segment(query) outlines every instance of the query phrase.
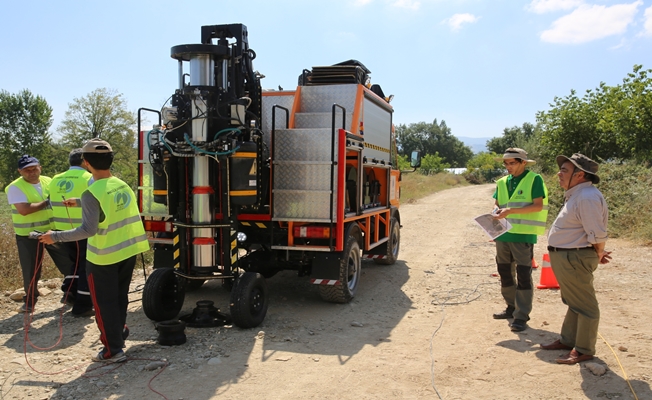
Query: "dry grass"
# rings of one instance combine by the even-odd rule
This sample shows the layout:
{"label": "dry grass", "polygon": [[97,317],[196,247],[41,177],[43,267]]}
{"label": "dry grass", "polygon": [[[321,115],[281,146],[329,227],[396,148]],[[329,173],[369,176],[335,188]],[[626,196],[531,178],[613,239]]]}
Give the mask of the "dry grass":
{"label": "dry grass", "polygon": [[469,185],[462,175],[456,175],[448,173],[443,173],[432,175],[424,175],[417,173],[402,174],[401,189],[401,202],[406,203],[411,203],[430,194],[443,190],[461,186]]}

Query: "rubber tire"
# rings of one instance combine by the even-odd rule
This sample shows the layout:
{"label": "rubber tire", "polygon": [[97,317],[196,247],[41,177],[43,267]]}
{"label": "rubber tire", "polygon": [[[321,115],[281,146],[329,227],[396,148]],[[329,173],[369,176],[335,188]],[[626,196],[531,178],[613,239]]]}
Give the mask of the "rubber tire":
{"label": "rubber tire", "polygon": [[392,217],[390,221],[390,235],[389,239],[386,244],[386,253],[385,258],[379,259],[374,259],[375,264],[388,265],[392,265],[397,261],[400,249],[400,226],[396,218]]}
{"label": "rubber tire", "polygon": [[253,272],[246,272],[238,278],[231,294],[230,309],[232,319],[234,324],[239,327],[246,329],[255,327],[261,324],[265,318],[269,302],[268,290],[266,282],[261,274]]}
{"label": "rubber tire", "polygon": [[173,268],[160,268],[154,270],[145,283],[143,290],[142,301],[143,309],[147,317],[152,320],[157,322],[171,320],[177,316],[183,306],[185,295],[184,285],[180,278],[175,274]]}
{"label": "rubber tire", "polygon": [[354,297],[358,287],[361,276],[361,258],[359,245],[355,237],[349,236],[346,241],[345,249],[340,260],[340,270],[339,283],[335,285],[319,285],[319,291],[321,296],[324,301],[339,303],[349,303]]}

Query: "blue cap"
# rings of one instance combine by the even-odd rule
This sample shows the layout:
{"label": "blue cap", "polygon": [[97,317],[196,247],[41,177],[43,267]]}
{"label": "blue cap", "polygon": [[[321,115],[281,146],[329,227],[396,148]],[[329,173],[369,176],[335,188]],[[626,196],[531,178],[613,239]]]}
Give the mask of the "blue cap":
{"label": "blue cap", "polygon": [[29,155],[23,155],[18,161],[18,169],[21,170],[28,167],[40,165],[39,161],[36,158]]}

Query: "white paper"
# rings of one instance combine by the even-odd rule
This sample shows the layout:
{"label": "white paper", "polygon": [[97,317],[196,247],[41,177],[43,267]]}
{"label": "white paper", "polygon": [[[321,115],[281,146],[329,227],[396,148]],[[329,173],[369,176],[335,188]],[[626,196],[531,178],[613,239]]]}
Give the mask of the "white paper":
{"label": "white paper", "polygon": [[483,214],[473,219],[484,231],[492,240],[496,238],[510,230],[512,226],[506,218],[500,219],[495,219],[493,214]]}

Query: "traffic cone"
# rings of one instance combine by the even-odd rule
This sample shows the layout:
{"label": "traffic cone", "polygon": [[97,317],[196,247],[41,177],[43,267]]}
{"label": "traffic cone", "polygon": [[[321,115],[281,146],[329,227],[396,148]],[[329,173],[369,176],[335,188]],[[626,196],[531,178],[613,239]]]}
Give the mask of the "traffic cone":
{"label": "traffic cone", "polygon": [[535,269],[539,268],[539,266],[536,262],[534,258],[532,260],[532,268]]}
{"label": "traffic cone", "polygon": [[540,284],[536,286],[539,289],[555,289],[560,288],[550,264],[550,259],[548,253],[543,255],[543,259],[540,278]]}

